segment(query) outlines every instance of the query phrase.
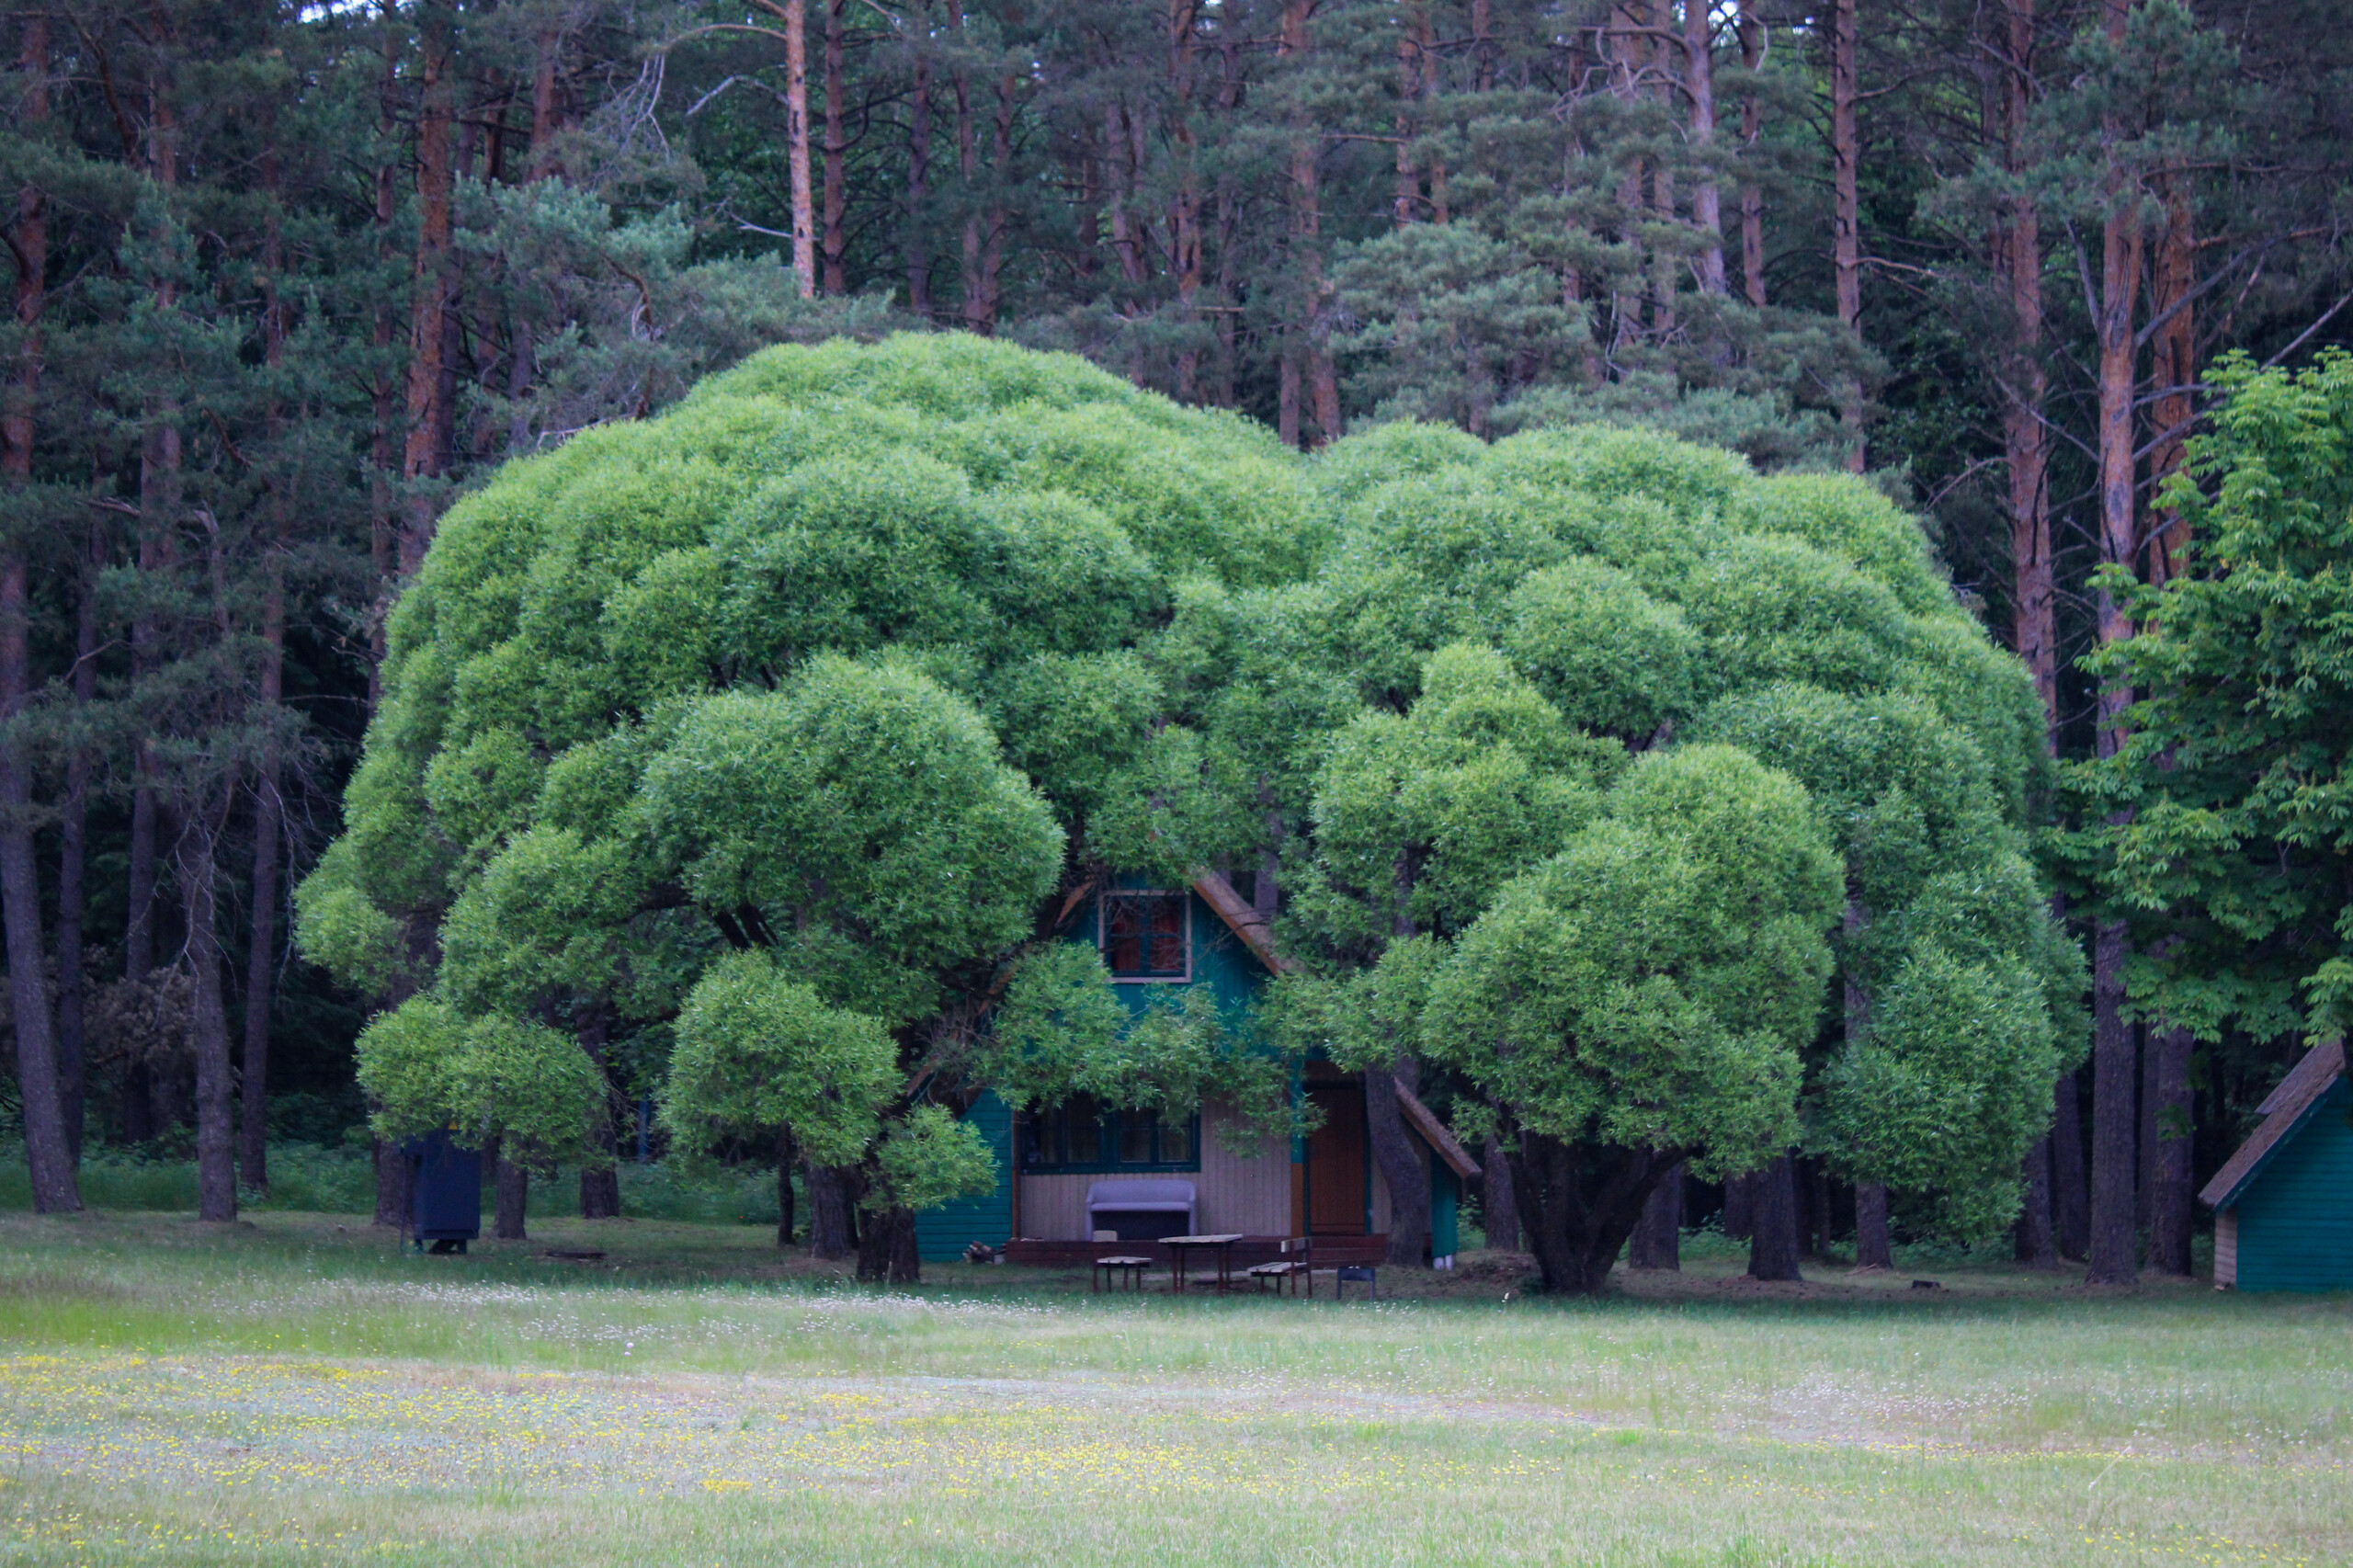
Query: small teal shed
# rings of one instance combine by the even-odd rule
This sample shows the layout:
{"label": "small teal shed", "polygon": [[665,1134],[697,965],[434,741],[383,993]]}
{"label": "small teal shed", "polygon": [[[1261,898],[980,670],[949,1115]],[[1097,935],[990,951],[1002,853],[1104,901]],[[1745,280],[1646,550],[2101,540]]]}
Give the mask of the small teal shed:
{"label": "small teal shed", "polygon": [[2347,1079],[2345,1043],[2337,1039],[2312,1049],[2257,1109],[2266,1119],[2200,1193],[2200,1199],[2216,1211],[2215,1285],[2245,1290],[2302,1291],[2353,1290],[2353,1079]]}

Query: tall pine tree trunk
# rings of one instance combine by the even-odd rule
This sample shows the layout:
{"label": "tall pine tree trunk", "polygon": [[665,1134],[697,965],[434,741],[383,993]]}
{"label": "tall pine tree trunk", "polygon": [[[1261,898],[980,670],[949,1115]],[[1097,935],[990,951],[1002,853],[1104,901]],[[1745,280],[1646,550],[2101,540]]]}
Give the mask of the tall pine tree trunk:
{"label": "tall pine tree trunk", "polygon": [[930,193],[931,92],[931,59],[926,40],[919,39],[915,41],[910,104],[906,219],[900,245],[904,258],[911,313],[928,322],[933,312],[929,290],[928,208]]}
{"label": "tall pine tree trunk", "polygon": [[2052,1213],[2055,1244],[2061,1258],[2082,1262],[2087,1256],[2089,1231],[2087,1168],[2082,1124],[2082,1107],[2076,1075],[2072,1070],[2060,1075],[2054,1086],[2054,1117],[2052,1139]]}
{"label": "tall pine tree trunk", "polygon": [[[2047,751],[2056,756],[2058,726],[2056,585],[2049,514],[2048,472],[2052,439],[2044,414],[2049,378],[2043,361],[2042,251],[2038,201],[2029,194],[2005,200],[1996,222],[1994,255],[2006,298],[2010,332],[2002,358],[2004,389],[2003,426],[2011,543],[2014,650],[2032,676],[2044,710]],[[2002,19],[2002,131],[2006,170],[2022,177],[2033,156],[2029,143],[2036,0],[2008,0]]]}
{"label": "tall pine tree trunk", "polygon": [[2023,1174],[2025,1188],[2020,1214],[2014,1228],[2014,1248],[2016,1260],[2037,1270],[2055,1269],[2057,1263],[2052,1202],[2052,1140],[2046,1136],[2036,1143],[2027,1153]]}
{"label": "tall pine tree trunk", "polygon": [[1769,1281],[1801,1281],[1797,1201],[1792,1158],[1783,1153],[1756,1174],[1751,1251],[1747,1272],[1750,1278]]}
{"label": "tall pine tree trunk", "polygon": [[60,812],[57,1026],[60,1091],[69,1150],[77,1165],[85,1134],[87,1081],[84,921],[85,913],[89,803],[93,782],[93,762],[80,732],[95,700],[99,644],[96,575],[104,562],[104,527],[94,516],[88,526],[82,569],[76,575],[75,662],[70,687],[76,716],[76,734],[66,762],[65,794]]}
{"label": "tall pine tree trunk", "polygon": [[[1762,190],[1753,182],[1745,180],[1741,193],[1741,227],[1744,295],[1751,306],[1761,310],[1767,304]],[[1765,55],[1766,26],[1761,15],[1761,0],[1739,0],[1738,28],[1744,67],[1753,74],[1761,69]],[[1751,153],[1756,148],[1761,132],[1761,106],[1752,91],[1742,105],[1742,131],[1744,153]]]}
{"label": "tall pine tree trunk", "polygon": [[[2108,210],[2103,230],[2101,277],[2094,324],[2097,346],[2097,471],[2101,562],[2131,566],[2139,553],[2133,407],[2137,383],[2134,328],[2143,244],[2136,184],[2120,162],[2121,130],[2112,119],[2102,130],[2109,165],[2103,186]],[[2135,1092],[2132,1031],[2122,1017],[2128,937],[2121,921],[2099,921],[2094,942],[2095,1061],[2089,1282],[2127,1285],[2134,1281]],[[2130,688],[2109,685],[2098,693],[2097,751],[2102,757],[2114,756],[2125,741],[2124,715],[2132,699]],[[2133,631],[2123,607],[2111,593],[2100,592],[2097,603],[2097,635],[2103,647],[2128,639]],[[2126,0],[2104,0],[2109,40],[2121,43],[2129,8]]]}
{"label": "tall pine tree trunk", "polygon": [[2157,1273],[2173,1276],[2190,1274],[2194,1187],[2192,1161],[2192,1105],[2189,1074],[2195,1040],[2188,1028],[2164,1028],[2152,1029],[2146,1047],[2154,1060],[2154,1154],[2150,1172],[2149,1265]]}
{"label": "tall pine tree trunk", "polygon": [[803,300],[815,297],[817,279],[807,85],[806,0],[781,0],[787,51],[787,153],[790,211],[792,259],[798,292]]}
{"label": "tall pine tree trunk", "polygon": [[[0,896],[17,1048],[19,1096],[34,1208],[42,1214],[79,1210],[74,1143],[68,1133],[50,996],[32,820],[30,760],[15,740],[0,746]],[[14,493],[29,487],[42,358],[41,318],[46,303],[47,226],[43,192],[28,184],[19,191],[8,236],[17,269],[12,301],[18,339],[0,421],[0,485]],[[0,548],[0,721],[14,723],[31,699],[29,567],[18,522]],[[18,123],[29,129],[47,119],[51,53],[47,17],[34,12],[23,23],[19,56],[25,82]]]}
{"label": "tall pine tree trunk", "polygon": [[2137,1278],[2134,1256],[2135,1161],[2135,1062],[2133,1029],[2122,1016],[2125,934],[2121,922],[2101,921],[2095,930],[2095,1023],[2091,1175],[2087,1281],[2097,1284],[2132,1284]]}
{"label": "tall pine tree trunk", "polygon": [[[1717,119],[1713,63],[1714,31],[1711,6],[1687,0],[1685,14],[1686,86],[1689,103],[1689,131],[1692,154],[1704,163],[1713,150]],[[1720,193],[1712,176],[1696,181],[1690,198],[1692,222],[1700,232],[1702,246],[1698,261],[1699,284],[1703,293],[1720,297],[1727,292]]]}
{"label": "tall pine tree trunk", "polygon": [[222,982],[222,951],[219,929],[217,841],[228,804],[225,788],[221,802],[190,800],[174,857],[175,879],[179,887],[187,925],[187,956],[194,972],[194,1006],[191,1031],[196,1074],[196,1144],[199,1220],[222,1223],[237,1218],[237,1189],[232,1101],[233,1073]]}
{"label": "tall pine tree trunk", "polygon": [[838,297],[846,293],[846,167],[848,141],[845,104],[844,7],[847,0],[824,0],[823,85],[824,115],[822,212],[823,288],[827,296]]}
{"label": "tall pine tree trunk", "polygon": [[[1833,176],[1833,254],[1836,313],[1843,325],[1859,334],[1860,311],[1859,181],[1859,141],[1857,122],[1859,45],[1857,36],[1856,0],[1832,0],[1828,36]],[[1859,381],[1841,386],[1839,416],[1847,438],[1847,469],[1860,474],[1866,468],[1863,397]]]}
{"label": "tall pine tree trunk", "polygon": [[414,267],[402,475],[410,486],[398,542],[398,571],[403,581],[415,577],[432,540],[441,500],[427,482],[443,476],[447,464],[446,435],[451,416],[450,335],[456,285],[453,219],[456,178],[454,20],[446,3],[427,3],[417,12],[420,46],[416,185],[418,225]]}

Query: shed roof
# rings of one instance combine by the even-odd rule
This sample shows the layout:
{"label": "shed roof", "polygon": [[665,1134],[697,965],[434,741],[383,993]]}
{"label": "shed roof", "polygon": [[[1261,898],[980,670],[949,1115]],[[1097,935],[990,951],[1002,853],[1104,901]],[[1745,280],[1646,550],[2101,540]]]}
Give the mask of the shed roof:
{"label": "shed roof", "polygon": [[2267,1118],[2200,1193],[2200,1201],[2220,1211],[2234,1203],[2275,1152],[2286,1142],[2302,1125],[2347,1066],[2344,1042],[2340,1037],[2312,1048],[2257,1108]]}

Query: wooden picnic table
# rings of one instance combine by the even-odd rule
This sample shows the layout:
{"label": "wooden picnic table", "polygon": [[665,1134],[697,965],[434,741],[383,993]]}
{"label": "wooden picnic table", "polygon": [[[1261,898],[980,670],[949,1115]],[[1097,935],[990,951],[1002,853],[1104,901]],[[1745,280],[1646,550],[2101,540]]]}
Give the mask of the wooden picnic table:
{"label": "wooden picnic table", "polygon": [[1173,1259],[1171,1293],[1184,1293],[1187,1289],[1187,1255],[1188,1251],[1211,1250],[1215,1256],[1217,1289],[1222,1293],[1232,1288],[1231,1252],[1233,1244],[1245,1238],[1239,1233],[1163,1237],[1161,1244],[1170,1249]]}

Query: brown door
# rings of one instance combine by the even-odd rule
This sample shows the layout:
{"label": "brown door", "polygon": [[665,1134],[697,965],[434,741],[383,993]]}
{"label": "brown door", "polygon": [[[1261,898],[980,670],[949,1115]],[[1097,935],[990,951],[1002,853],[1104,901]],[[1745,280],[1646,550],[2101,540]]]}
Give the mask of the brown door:
{"label": "brown door", "polygon": [[1323,1115],[1323,1124],[1307,1140],[1306,1178],[1309,1233],[1313,1234],[1364,1235],[1368,1229],[1368,1144],[1363,1093],[1356,1083],[1312,1084],[1307,1091]]}

